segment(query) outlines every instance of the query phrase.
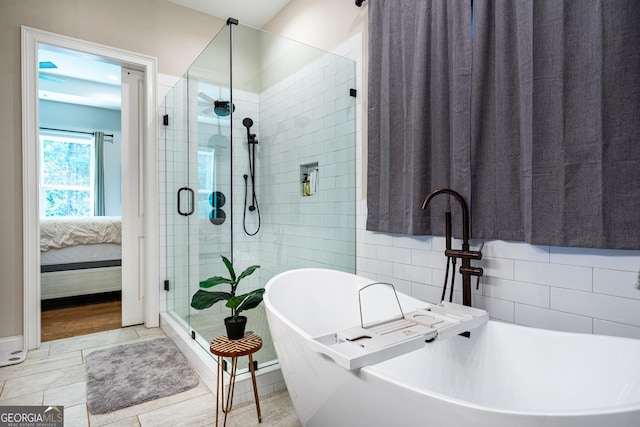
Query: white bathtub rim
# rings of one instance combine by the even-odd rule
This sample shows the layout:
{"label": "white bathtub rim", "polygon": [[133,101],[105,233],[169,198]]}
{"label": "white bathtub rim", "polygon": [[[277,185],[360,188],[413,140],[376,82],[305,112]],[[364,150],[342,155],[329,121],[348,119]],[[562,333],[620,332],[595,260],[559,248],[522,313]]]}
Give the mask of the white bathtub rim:
{"label": "white bathtub rim", "polygon": [[[594,408],[559,410],[544,410],[534,411],[512,410],[485,405],[481,405],[404,383],[396,379],[375,365],[360,368],[361,373],[373,376],[407,390],[453,404],[485,412],[490,412],[510,415],[538,417],[543,416],[560,416],[564,417],[589,416],[601,416],[621,414],[632,412],[640,412],[640,401],[617,405]],[[272,285],[281,276],[297,272],[305,272],[309,273],[328,270],[320,268],[301,268],[303,269],[288,270],[273,277],[265,286],[266,291],[263,298],[266,308],[275,315],[289,327],[302,337],[308,341],[318,338],[310,335],[284,317],[272,304],[269,297],[269,290]],[[488,323],[498,323],[503,327],[518,329],[519,328],[538,330],[553,334],[572,336],[577,334],[572,332],[549,330],[514,324],[497,320],[490,319]],[[601,337],[605,339],[610,339],[632,341],[637,341],[636,339],[593,334],[594,337]],[[353,274],[343,272],[345,274]]]}

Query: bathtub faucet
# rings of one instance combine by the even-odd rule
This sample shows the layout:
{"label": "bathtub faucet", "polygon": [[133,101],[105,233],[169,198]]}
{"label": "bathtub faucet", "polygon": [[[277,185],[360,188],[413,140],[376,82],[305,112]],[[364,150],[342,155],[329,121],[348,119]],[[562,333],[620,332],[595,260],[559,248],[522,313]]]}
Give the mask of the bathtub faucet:
{"label": "bathtub faucet", "polygon": [[[446,188],[433,191],[428,194],[422,205],[423,211],[435,196],[442,194],[447,194],[453,196],[460,204],[462,211],[462,237],[463,241],[461,250],[455,250],[451,248],[452,233],[451,232],[451,213],[446,211],[446,245],[445,254],[447,257],[447,273],[448,275],[449,260],[453,258],[454,271],[452,277],[452,285],[451,292],[452,294],[455,274],[455,270],[456,260],[460,258],[462,261],[459,271],[462,276],[463,286],[463,305],[471,306],[471,276],[476,276],[478,281],[483,274],[483,269],[478,267],[471,267],[471,259],[480,260],[482,257],[482,245],[478,251],[471,251],[469,247],[469,216],[467,204],[462,196],[457,192]],[[445,280],[442,299],[444,299],[447,283],[447,278],[445,274]]]}

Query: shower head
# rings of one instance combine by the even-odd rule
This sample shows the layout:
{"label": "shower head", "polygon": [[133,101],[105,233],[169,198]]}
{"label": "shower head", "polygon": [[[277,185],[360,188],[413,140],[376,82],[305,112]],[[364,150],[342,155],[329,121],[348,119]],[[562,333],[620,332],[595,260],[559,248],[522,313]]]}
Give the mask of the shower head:
{"label": "shower head", "polygon": [[232,105],[230,101],[220,100],[215,100],[204,92],[198,92],[198,97],[202,99],[208,106],[202,112],[203,115],[207,115],[213,112],[218,116],[224,117],[230,115],[231,111],[235,111],[235,105]]}
{"label": "shower head", "polygon": [[245,126],[247,130],[247,140],[250,145],[253,144],[257,144],[258,142],[256,139],[256,135],[250,132],[250,128],[252,127],[254,123],[252,119],[248,117],[245,117],[242,122],[243,126]]}

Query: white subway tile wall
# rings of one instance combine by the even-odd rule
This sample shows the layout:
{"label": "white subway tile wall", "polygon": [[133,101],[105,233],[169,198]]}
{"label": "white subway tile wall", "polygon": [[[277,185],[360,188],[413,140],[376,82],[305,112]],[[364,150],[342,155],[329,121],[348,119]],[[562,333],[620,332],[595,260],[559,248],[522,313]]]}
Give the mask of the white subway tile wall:
{"label": "white subway tile wall", "polygon": [[[353,80],[353,63],[333,54],[326,54],[260,93],[260,135],[264,145],[258,165],[260,176],[268,177],[259,182],[259,196],[263,204],[263,223],[268,225],[261,230],[260,252],[268,278],[286,269],[308,267],[322,267],[353,271],[355,256],[355,208],[354,204],[356,151],[353,144],[355,108],[348,89],[356,84]],[[309,197],[301,194],[301,173],[307,171],[307,165],[316,165],[318,169],[318,192]]]}
{"label": "white subway tile wall", "polygon": [[[473,305],[488,310],[493,319],[529,326],[556,330],[640,338],[640,291],[636,286],[640,261],[640,251],[604,250],[539,246],[519,242],[487,241],[483,249],[483,260],[471,262],[485,270],[477,291],[473,279]],[[384,280],[395,284],[399,290],[408,290],[416,297],[436,304],[441,300],[446,265],[443,238],[410,237],[366,231],[366,201],[360,201],[358,207],[357,272],[374,280]],[[461,302],[461,275],[456,275],[454,301]],[[477,249],[481,242],[473,241],[472,246]],[[460,247],[460,241],[454,241],[453,248]]]}

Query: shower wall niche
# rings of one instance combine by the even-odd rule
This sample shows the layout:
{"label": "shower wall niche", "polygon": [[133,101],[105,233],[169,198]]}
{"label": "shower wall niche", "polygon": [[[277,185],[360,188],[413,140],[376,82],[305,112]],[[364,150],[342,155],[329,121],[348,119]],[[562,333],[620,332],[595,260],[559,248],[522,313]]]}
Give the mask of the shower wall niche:
{"label": "shower wall niche", "polygon": [[[221,302],[202,312],[190,307],[191,296],[198,290],[200,281],[215,275],[227,276],[220,254],[230,258],[238,271],[255,264],[262,267],[240,284],[242,292],[265,286],[269,279],[280,272],[296,268],[321,267],[355,273],[355,99],[349,92],[355,85],[355,65],[352,60],[247,26],[230,24],[221,30],[164,99],[160,112],[169,120],[165,127],[166,231],[167,240],[166,279],[170,282],[166,310],[183,325],[185,334],[193,335],[207,355],[209,341],[225,333],[223,320],[230,312]],[[277,362],[262,307],[244,313],[249,319],[247,328],[262,336],[266,345],[254,357],[260,368]],[[301,197],[301,174],[303,166],[315,174],[319,190],[310,197]],[[255,138],[254,152],[250,148],[251,133]]]}

